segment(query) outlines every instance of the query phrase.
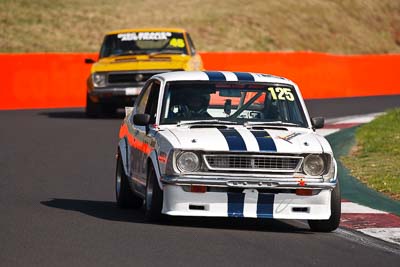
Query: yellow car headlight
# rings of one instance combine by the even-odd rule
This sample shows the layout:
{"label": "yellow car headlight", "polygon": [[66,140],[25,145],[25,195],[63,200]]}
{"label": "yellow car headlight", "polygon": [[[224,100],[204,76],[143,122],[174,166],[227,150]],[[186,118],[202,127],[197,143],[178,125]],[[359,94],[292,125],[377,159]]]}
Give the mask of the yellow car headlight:
{"label": "yellow car headlight", "polygon": [[106,83],[106,75],[103,73],[96,73],[92,74],[92,80],[94,87],[105,87]]}

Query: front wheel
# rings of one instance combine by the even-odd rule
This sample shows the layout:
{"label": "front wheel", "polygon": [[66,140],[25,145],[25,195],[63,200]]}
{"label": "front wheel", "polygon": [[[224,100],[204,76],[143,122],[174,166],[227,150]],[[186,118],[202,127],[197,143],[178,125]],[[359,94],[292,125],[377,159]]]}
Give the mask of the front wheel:
{"label": "front wheel", "polygon": [[151,221],[160,221],[163,217],[161,213],[163,204],[163,192],[160,188],[158,182],[153,166],[150,166],[147,179],[146,187],[145,208],[145,212],[146,220]]}
{"label": "front wheel", "polygon": [[136,208],[134,209],[140,208],[143,204],[143,200],[134,193],[130,187],[128,178],[125,173],[120,153],[118,153],[116,171],[115,184],[115,188],[117,205],[122,208]]}
{"label": "front wheel", "polygon": [[93,102],[90,98],[89,94],[87,94],[86,101],[86,107],[85,112],[87,117],[91,118],[95,118],[96,117],[100,114],[101,110],[101,106],[97,103]]}
{"label": "front wheel", "polygon": [[330,232],[338,228],[339,224],[340,224],[341,210],[341,198],[339,181],[338,179],[336,187],[334,189],[331,194],[331,215],[329,219],[327,220],[308,220],[308,223],[312,231],[319,232]]}
{"label": "front wheel", "polygon": [[101,108],[101,112],[106,115],[110,116],[115,114],[116,113],[116,109],[117,109],[115,106],[110,104],[111,105],[106,106],[102,106]]}

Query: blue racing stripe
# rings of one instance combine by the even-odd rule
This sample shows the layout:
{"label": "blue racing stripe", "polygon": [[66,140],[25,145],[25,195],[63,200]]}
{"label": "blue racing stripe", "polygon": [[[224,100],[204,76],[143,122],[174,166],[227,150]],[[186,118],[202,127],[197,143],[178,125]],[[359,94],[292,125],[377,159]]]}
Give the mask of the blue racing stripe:
{"label": "blue racing stripe", "polygon": [[259,195],[258,193],[257,210],[257,217],[260,218],[273,218],[273,214],[274,194],[264,194],[260,193]]}
{"label": "blue racing stripe", "polygon": [[241,193],[232,193],[228,192],[228,216],[231,217],[243,217],[244,203],[245,194]]}
{"label": "blue racing stripe", "polygon": [[276,146],[274,141],[267,131],[261,130],[256,130],[258,131],[252,130],[251,132],[255,137],[257,141],[259,148],[260,152],[276,152],[277,150]]}
{"label": "blue racing stripe", "polygon": [[224,74],[220,72],[205,71],[205,72],[207,75],[210,81],[226,81],[226,78]]}
{"label": "blue racing stripe", "polygon": [[238,132],[237,130],[233,129],[219,129],[219,130],[224,136],[228,144],[230,152],[231,151],[247,151],[247,148],[244,141],[242,137]]}
{"label": "blue racing stripe", "polygon": [[254,81],[254,77],[250,73],[242,72],[232,72],[237,76],[239,82],[240,81]]}

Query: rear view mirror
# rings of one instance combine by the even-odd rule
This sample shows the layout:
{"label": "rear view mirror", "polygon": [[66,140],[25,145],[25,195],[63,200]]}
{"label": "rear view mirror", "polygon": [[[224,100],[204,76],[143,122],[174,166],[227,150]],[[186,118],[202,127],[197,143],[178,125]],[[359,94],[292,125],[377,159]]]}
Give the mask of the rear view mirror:
{"label": "rear view mirror", "polygon": [[230,115],[231,113],[231,108],[232,110],[231,105],[232,107],[231,103],[232,103],[231,99],[226,99],[224,105],[224,112],[225,114]]}
{"label": "rear view mirror", "polygon": [[312,120],[312,124],[313,128],[318,129],[323,128],[324,126],[324,118],[322,117],[315,117],[310,120]]}
{"label": "rear view mirror", "polygon": [[150,115],[148,114],[135,114],[133,118],[133,121],[135,125],[144,126],[148,126],[150,121]]}
{"label": "rear view mirror", "polygon": [[219,96],[226,97],[241,97],[241,92],[240,90],[230,89],[221,89],[219,92]]}
{"label": "rear view mirror", "polygon": [[85,61],[86,64],[92,64],[96,62],[94,60],[90,58],[86,58]]}

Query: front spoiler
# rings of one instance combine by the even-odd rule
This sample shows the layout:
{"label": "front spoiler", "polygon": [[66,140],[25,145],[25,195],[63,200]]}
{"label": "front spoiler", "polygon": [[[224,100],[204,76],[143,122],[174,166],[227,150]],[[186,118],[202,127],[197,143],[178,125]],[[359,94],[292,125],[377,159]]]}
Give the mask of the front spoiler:
{"label": "front spoiler", "polygon": [[219,217],[235,217],[258,218],[289,219],[327,220],[331,215],[331,210],[330,206],[331,198],[331,190],[322,190],[315,195],[303,196],[285,192],[269,193],[264,193],[255,189],[245,189],[241,192],[215,192],[210,191],[202,193],[187,192],[181,186],[165,185],[163,196],[163,204],[162,213],[173,216],[196,216]]}
{"label": "front spoiler", "polygon": [[246,178],[206,177],[186,178],[188,177],[167,177],[161,177],[161,182],[171,185],[185,186],[190,185],[197,185],[219,187],[242,188],[249,188],[272,189],[298,189],[302,188],[317,189],[328,189],[333,190],[336,186],[336,180],[331,182],[321,182],[316,179],[309,180],[305,179],[304,183],[300,183],[298,179],[292,178],[293,181],[288,181],[289,179],[281,180],[283,179],[261,178],[254,179],[250,178]]}

